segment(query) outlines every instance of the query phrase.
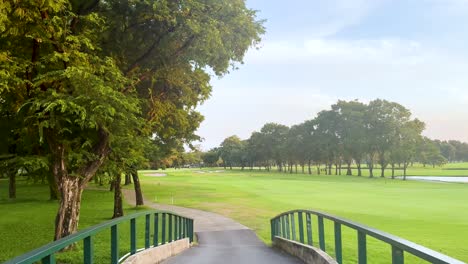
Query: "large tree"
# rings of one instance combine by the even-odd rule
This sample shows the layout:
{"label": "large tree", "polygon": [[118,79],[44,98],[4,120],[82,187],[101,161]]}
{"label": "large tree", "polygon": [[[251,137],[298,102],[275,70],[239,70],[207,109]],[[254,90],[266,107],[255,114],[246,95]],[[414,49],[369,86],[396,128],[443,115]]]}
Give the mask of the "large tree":
{"label": "large tree", "polygon": [[[21,126],[17,130],[20,136],[31,137],[45,149],[50,157],[50,167],[60,194],[60,204],[56,219],[56,240],[77,231],[82,192],[89,181],[108,159],[113,147],[126,138],[148,138],[152,136],[156,144],[168,144],[177,140],[187,143],[198,138],[194,133],[203,118],[194,108],[209,96],[211,91],[209,69],[216,75],[223,76],[237,63],[241,61],[247,49],[258,42],[263,29],[261,23],[255,19],[255,12],[245,7],[244,1],[195,0],[175,1],[136,0],[84,1],[50,1],[5,1],[0,4],[0,96],[8,109],[23,116],[28,128],[36,130],[32,135],[25,133]],[[122,152],[114,160],[126,159],[126,155]]]}

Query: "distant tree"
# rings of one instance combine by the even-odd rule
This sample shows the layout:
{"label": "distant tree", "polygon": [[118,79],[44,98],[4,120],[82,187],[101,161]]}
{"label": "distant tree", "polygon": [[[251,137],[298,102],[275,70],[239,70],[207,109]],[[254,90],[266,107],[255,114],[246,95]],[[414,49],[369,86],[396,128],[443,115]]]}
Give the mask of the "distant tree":
{"label": "distant tree", "polygon": [[352,175],[351,165],[354,159],[358,170],[358,176],[362,176],[361,166],[362,160],[365,154],[367,146],[367,140],[364,136],[366,133],[366,123],[364,119],[366,111],[366,105],[357,101],[338,101],[338,103],[332,106],[332,111],[334,111],[338,120],[337,133],[342,142],[343,148],[343,158],[347,166],[347,175]]}
{"label": "distant tree", "polygon": [[217,148],[203,153],[202,156],[201,156],[205,166],[211,167],[215,167],[216,166],[220,156],[219,155],[219,151]]}
{"label": "distant tree", "polygon": [[243,146],[242,142],[238,136],[233,136],[226,138],[221,144],[219,150],[220,156],[223,160],[224,165],[225,169],[228,165],[232,171],[232,167],[240,164],[241,162],[241,158]]}

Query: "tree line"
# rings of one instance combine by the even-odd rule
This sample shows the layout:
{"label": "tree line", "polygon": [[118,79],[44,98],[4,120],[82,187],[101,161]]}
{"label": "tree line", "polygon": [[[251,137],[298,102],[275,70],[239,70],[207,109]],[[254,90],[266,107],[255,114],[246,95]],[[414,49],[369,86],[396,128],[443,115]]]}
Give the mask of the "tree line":
{"label": "tree line", "polygon": [[120,184],[123,175],[126,183],[134,181],[138,204],[143,203],[137,170],[149,164],[151,160],[162,160],[200,138],[194,133],[204,118],[195,108],[210,97],[211,92],[210,77],[222,77],[242,62],[245,53],[251,46],[257,46],[264,31],[263,22],[256,17],[256,11],[246,8],[245,1],[211,0],[159,1],[155,0],[72,0],[19,1],[7,0],[0,2],[0,137],[0,177],[9,177],[11,198],[15,198],[15,182],[18,175],[49,183],[51,199],[57,199],[59,204],[55,224],[55,240],[77,231],[82,194],[88,184],[94,180],[103,184],[112,183],[111,187],[115,192],[114,218],[122,215]]}
{"label": "tree line", "polygon": [[395,170],[400,169],[406,178],[407,169],[413,162],[419,162],[425,165],[440,166],[447,162],[468,161],[468,144],[457,141],[448,141],[432,140],[422,135],[426,125],[421,121],[412,117],[411,111],[399,104],[385,100],[377,99],[366,104],[358,101],[339,101],[331,106],[331,109],[319,112],[315,118],[290,127],[275,123],[267,123],[259,131],[253,132],[248,139],[242,140],[236,136],[227,137],[219,147],[204,153],[203,158],[204,164],[213,166],[220,163],[226,167],[235,167],[247,168],[260,167],[270,171],[274,166],[279,171],[291,172],[301,170],[310,174],[316,169],[317,173],[352,175],[355,169],[358,176],[362,176],[364,169],[368,170],[370,178],[375,176],[378,169],[381,177],[385,177],[386,169],[391,169],[391,177],[395,177]]}

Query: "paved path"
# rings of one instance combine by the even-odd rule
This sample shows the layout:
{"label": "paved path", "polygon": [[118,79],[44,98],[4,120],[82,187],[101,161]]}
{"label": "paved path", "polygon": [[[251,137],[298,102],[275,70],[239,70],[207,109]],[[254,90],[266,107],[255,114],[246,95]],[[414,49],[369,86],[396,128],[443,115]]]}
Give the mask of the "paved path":
{"label": "paved path", "polygon": [[[194,219],[194,229],[198,239],[198,245],[182,253],[163,262],[166,264],[183,264],[181,263],[200,264],[220,263],[227,264],[241,263],[278,264],[290,264],[302,263],[297,259],[279,252],[265,245],[256,235],[253,231],[229,218],[214,213],[193,209],[176,206],[152,203],[148,201],[144,201],[146,205],[157,209],[170,211]],[[125,198],[128,202],[134,204],[135,199],[133,190],[123,190]]]}

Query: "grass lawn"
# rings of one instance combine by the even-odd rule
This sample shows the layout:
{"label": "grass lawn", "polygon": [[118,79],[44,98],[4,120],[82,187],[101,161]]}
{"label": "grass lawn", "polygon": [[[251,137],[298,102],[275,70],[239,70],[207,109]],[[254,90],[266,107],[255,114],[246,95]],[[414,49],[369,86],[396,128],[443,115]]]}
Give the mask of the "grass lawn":
{"label": "grass lawn", "polygon": [[[468,185],[464,184],[437,183],[395,180],[352,176],[317,176],[260,172],[256,171],[240,171],[208,172],[200,173],[195,169],[166,170],[168,177],[157,177],[143,176],[145,171],[141,171],[143,188],[146,198],[158,202],[191,207],[216,212],[230,217],[255,230],[261,239],[268,243],[270,238],[269,220],[276,215],[287,210],[303,208],[320,210],[358,222],[404,238],[464,261],[468,261],[468,205]],[[390,247],[385,244],[368,238],[369,263],[389,263]],[[343,233],[344,257],[347,263],[355,263],[357,257],[356,234],[344,228]],[[327,239],[327,250],[333,255],[333,234],[332,227],[329,222],[326,227]],[[407,256],[406,263],[424,263]]]}
{"label": "grass lawn", "polygon": [[[48,201],[48,187],[45,185],[34,183],[23,180],[18,180],[17,193],[17,199],[13,200],[8,200],[8,181],[4,179],[0,179],[0,243],[1,247],[0,254],[0,263],[34,249],[52,241],[54,232],[54,220],[58,205],[57,201]],[[80,221],[79,223],[80,229],[97,224],[110,219],[113,213],[113,193],[106,190],[85,190],[82,203]],[[110,232],[104,232],[95,237],[95,259],[96,263],[109,263],[109,250]],[[82,243],[77,243],[77,250],[58,255],[58,261],[61,263],[82,263],[82,251],[78,250],[82,247]],[[128,224],[124,223],[122,227],[119,227],[120,247],[120,257],[129,251],[129,231]],[[129,214],[135,211],[130,205],[125,205],[125,213]],[[139,227],[137,230],[143,230],[143,220],[137,221]],[[141,246],[144,242],[140,240],[138,245]]]}

